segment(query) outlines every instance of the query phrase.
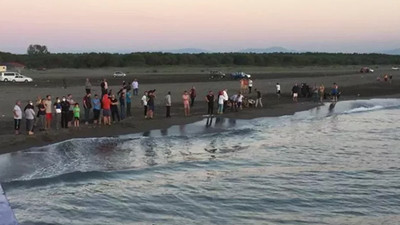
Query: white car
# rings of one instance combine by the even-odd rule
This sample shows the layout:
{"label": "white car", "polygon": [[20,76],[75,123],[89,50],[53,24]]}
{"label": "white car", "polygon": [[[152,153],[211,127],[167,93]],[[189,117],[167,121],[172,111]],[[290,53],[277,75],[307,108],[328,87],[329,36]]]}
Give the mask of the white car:
{"label": "white car", "polygon": [[126,75],[126,74],[120,71],[116,71],[113,75],[114,79],[116,77],[125,77]]}
{"label": "white car", "polygon": [[29,82],[33,82],[33,79],[29,77],[22,75],[16,72],[4,72],[0,74],[0,81],[7,82],[23,82],[27,83]]}
{"label": "white car", "polygon": [[400,69],[397,67],[392,67],[392,70],[396,70],[396,71]]}

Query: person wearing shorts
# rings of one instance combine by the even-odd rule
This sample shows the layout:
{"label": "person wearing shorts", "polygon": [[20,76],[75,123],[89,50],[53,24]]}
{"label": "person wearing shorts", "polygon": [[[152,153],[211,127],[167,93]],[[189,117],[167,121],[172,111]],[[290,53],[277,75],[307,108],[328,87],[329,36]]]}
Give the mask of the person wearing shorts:
{"label": "person wearing shorts", "polygon": [[298,96],[299,88],[297,82],[293,87],[292,89],[292,93],[293,101],[296,102],[298,101]]}
{"label": "person wearing shorts", "polygon": [[53,104],[52,106],[51,96],[47,94],[46,99],[44,102],[46,116],[45,114],[45,128],[46,130],[51,128],[52,114],[52,110]]}
{"label": "person wearing shorts", "polygon": [[147,112],[147,118],[149,119],[153,119],[155,108],[155,90],[150,90],[152,91],[148,91],[148,96],[147,107],[148,105]]}
{"label": "person wearing shorts", "polygon": [[184,107],[184,114],[185,116],[189,116],[190,114],[190,98],[191,98],[188,93],[189,92],[185,91],[184,92],[182,96],[183,103]]}
{"label": "person wearing shorts", "polygon": [[74,123],[74,127],[79,127],[80,125],[80,111],[79,104],[77,103],[75,103],[75,106],[73,108]]}
{"label": "person wearing shorts", "polygon": [[105,94],[102,99],[103,115],[103,121],[105,125],[111,125],[111,101],[108,96],[108,94]]}

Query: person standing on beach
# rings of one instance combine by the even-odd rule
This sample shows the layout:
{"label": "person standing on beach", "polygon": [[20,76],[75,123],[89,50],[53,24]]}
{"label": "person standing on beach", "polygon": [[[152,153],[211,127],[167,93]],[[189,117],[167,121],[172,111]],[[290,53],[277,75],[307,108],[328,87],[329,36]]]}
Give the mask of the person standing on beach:
{"label": "person standing on beach", "polygon": [[214,95],[212,91],[209,91],[207,97],[206,95],[205,99],[207,103],[208,108],[207,110],[207,114],[211,116],[213,115],[213,112],[215,99]]}
{"label": "person standing on beach", "polygon": [[104,78],[100,85],[101,89],[101,93],[102,93],[101,97],[102,99],[104,95],[108,93],[108,84],[105,78]]}
{"label": "person standing on beach", "polygon": [[244,97],[240,91],[239,92],[237,96],[237,109],[242,110],[242,106],[243,100]]}
{"label": "person standing on beach", "polygon": [[170,113],[172,101],[171,100],[171,92],[169,91],[165,97],[166,113],[166,118],[170,118],[171,117]]}
{"label": "person standing on beach", "polygon": [[126,111],[126,99],[125,92],[121,92],[120,95],[119,100],[120,110],[120,114],[121,120],[125,119]]}
{"label": "person standing on beach", "polygon": [[16,135],[20,134],[20,126],[22,118],[22,111],[20,105],[21,107],[21,101],[17,100],[15,105],[13,109],[14,123],[14,127],[15,133]]}
{"label": "person standing on beach", "polygon": [[224,109],[225,99],[223,92],[222,90],[218,97],[218,107],[217,114],[223,114]]}
{"label": "person standing on beach", "polygon": [[278,97],[278,99],[280,99],[281,91],[281,87],[279,83],[276,83],[276,93]]}
{"label": "person standing on beach", "polygon": [[132,102],[131,97],[132,95],[130,91],[127,91],[126,94],[126,113],[127,117],[131,117],[132,116],[131,111],[131,100]]}
{"label": "person standing on beach", "polygon": [[292,93],[293,101],[296,102],[298,101],[298,97],[299,89],[297,82],[292,88]]}
{"label": "person standing on beach", "polygon": [[38,111],[37,115],[39,119],[40,126],[39,130],[41,131],[45,130],[45,129],[46,123],[45,125],[46,117],[45,119],[46,115],[46,110],[45,106],[44,102],[45,104],[45,99],[42,99],[41,103],[38,106]]}
{"label": "person standing on beach", "polygon": [[147,119],[153,119],[155,108],[155,88],[154,90],[148,91],[148,95],[147,108]]}
{"label": "person standing on beach", "polygon": [[96,126],[99,122],[100,116],[101,104],[97,94],[95,94],[94,97],[94,99],[92,99],[93,111],[93,122]]}
{"label": "person standing on beach", "polygon": [[61,106],[61,127],[64,128],[68,128],[68,123],[69,111],[70,105],[65,96],[62,97]]}
{"label": "person standing on beach", "polygon": [[332,92],[331,90],[332,100],[333,102],[337,102],[338,100],[339,91],[338,90],[338,85],[335,83],[333,83]]}
{"label": "person standing on beach", "polygon": [[[227,107],[227,104],[229,99],[227,91],[227,89],[224,89],[222,93],[224,101],[223,106],[223,111],[224,113]],[[247,88],[247,85],[246,86]]]}
{"label": "person standing on beach", "polygon": [[147,91],[145,91],[144,94],[141,99],[141,102],[144,108],[144,116],[146,120],[147,117],[147,105],[148,99],[147,95],[148,95]]}
{"label": "person standing on beach", "polygon": [[75,104],[75,102],[72,97],[72,94],[68,94],[67,97],[67,102],[68,102],[70,106],[68,114],[68,126],[69,128],[72,124],[73,120],[73,108]]}
{"label": "person standing on beach", "polygon": [[188,92],[185,90],[182,96],[183,103],[184,107],[184,114],[185,116],[189,116],[190,114],[190,107],[189,100],[190,102],[189,98],[190,99]]}
{"label": "person standing on beach", "polygon": [[116,121],[116,119],[119,123],[120,121],[120,116],[118,110],[118,101],[115,97],[115,95],[111,95],[111,110],[112,120],[114,124]]}
{"label": "person standing on beach", "polygon": [[139,84],[136,78],[135,78],[131,85],[133,90],[133,95],[137,96],[138,95],[139,85]]}
{"label": "person standing on beach", "polygon": [[85,86],[86,94],[90,94],[91,92],[92,85],[89,79],[90,78],[86,78]]}
{"label": "person standing on beach", "polygon": [[90,92],[86,94],[83,99],[84,114],[85,118],[85,124],[88,125],[89,123],[90,117],[90,113],[92,106],[91,94]]}
{"label": "person standing on beach", "polygon": [[56,98],[55,102],[53,106],[55,111],[54,114],[56,129],[58,130],[60,126],[61,120],[61,113],[62,111],[61,102],[59,98],[60,97],[56,97]]}
{"label": "person standing on beach", "polygon": [[109,98],[108,94],[105,94],[102,98],[103,117],[103,121],[104,125],[111,125],[111,100]]}
{"label": "person standing on beach", "polygon": [[255,107],[258,107],[259,104],[261,108],[262,106],[263,108],[262,99],[262,95],[260,91],[256,89],[255,90],[257,94],[256,102],[255,103]]}
{"label": "person standing on beach", "polygon": [[31,101],[30,100],[27,106],[26,106],[24,110],[26,122],[26,130],[29,136],[34,134],[33,130],[34,124],[35,114],[36,116],[34,109],[33,102]]}
{"label": "person standing on beach", "polygon": [[79,103],[75,103],[75,104],[73,108],[74,123],[74,127],[79,127],[80,125],[80,112]]}
{"label": "person standing on beach", "polygon": [[249,77],[248,82],[248,88],[249,92],[247,93],[251,94],[251,91],[253,86],[253,82]]}
{"label": "person standing on beach", "polygon": [[48,95],[47,94],[46,99],[44,102],[45,109],[46,113],[45,128],[46,130],[51,128],[52,114],[52,109],[53,105],[52,104],[51,97],[52,96]]}
{"label": "person standing on beach", "polygon": [[322,103],[324,98],[325,92],[325,88],[323,84],[322,83],[319,87],[319,94],[318,92],[319,96],[320,103]]}
{"label": "person standing on beach", "polygon": [[[196,97],[196,90],[194,86],[192,86],[192,88],[190,90],[190,107],[193,107],[194,106],[194,102]],[[189,110],[190,112],[190,109]]]}

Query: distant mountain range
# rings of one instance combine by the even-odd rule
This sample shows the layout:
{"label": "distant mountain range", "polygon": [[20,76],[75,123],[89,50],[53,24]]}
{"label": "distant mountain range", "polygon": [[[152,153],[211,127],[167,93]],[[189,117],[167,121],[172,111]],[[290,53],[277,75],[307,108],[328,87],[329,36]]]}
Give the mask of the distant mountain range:
{"label": "distant mountain range", "polygon": [[238,52],[247,53],[292,53],[299,52],[295,50],[291,50],[281,47],[271,47],[269,48],[250,48],[241,50]]}
{"label": "distant mountain range", "polygon": [[[299,52],[295,50],[291,50],[281,47],[271,47],[269,48],[250,48],[237,51],[233,51],[231,52],[246,53],[290,53]],[[204,49],[192,48],[182,48],[184,49],[179,49],[167,50],[161,51],[163,52],[181,54],[190,54],[209,53],[216,53],[216,51],[209,51]]]}
{"label": "distant mountain range", "polygon": [[211,52],[203,49],[193,48],[182,48],[184,49],[180,49],[166,50],[162,51],[162,52],[178,54],[196,54],[205,53],[209,53]]}
{"label": "distant mountain range", "polygon": [[400,55],[400,48],[396,49],[380,52],[384,54],[395,55]]}
{"label": "distant mountain range", "polygon": [[[222,51],[224,52],[228,52],[247,53],[260,53],[258,54],[265,53],[297,53],[308,52],[306,51],[302,51],[294,50],[276,46],[277,47],[261,48],[249,48],[236,51]],[[195,48],[182,48],[184,49],[165,50],[161,52],[183,54],[190,54],[209,53],[220,53],[217,51],[211,51],[203,49]],[[392,55],[400,55],[400,48],[396,49],[383,51],[378,51],[368,52],[371,53],[385,54]],[[318,51],[318,53],[325,53],[322,51]]]}

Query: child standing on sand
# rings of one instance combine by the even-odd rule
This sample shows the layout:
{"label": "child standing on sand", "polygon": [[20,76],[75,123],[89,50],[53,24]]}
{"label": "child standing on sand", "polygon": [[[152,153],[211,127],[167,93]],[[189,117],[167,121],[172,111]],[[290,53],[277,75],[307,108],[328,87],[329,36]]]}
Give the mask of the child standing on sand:
{"label": "child standing on sand", "polygon": [[77,103],[75,103],[75,105],[73,109],[74,119],[74,127],[79,127],[80,123],[80,111],[79,104]]}

